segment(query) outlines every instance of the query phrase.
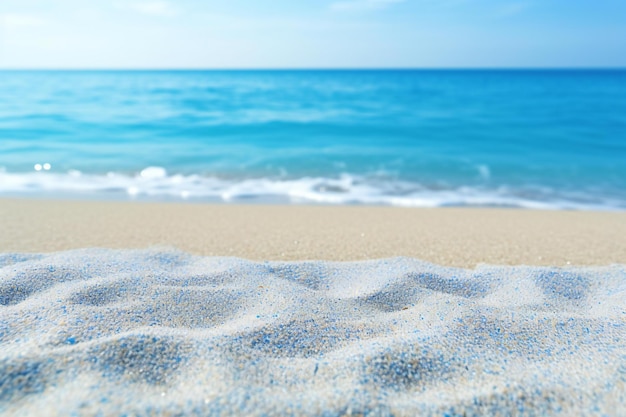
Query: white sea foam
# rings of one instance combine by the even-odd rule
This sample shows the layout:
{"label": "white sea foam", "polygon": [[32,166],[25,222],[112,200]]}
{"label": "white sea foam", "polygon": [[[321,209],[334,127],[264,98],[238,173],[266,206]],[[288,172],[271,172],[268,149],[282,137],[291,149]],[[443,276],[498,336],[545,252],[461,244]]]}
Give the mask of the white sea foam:
{"label": "white sea foam", "polygon": [[[257,202],[392,205],[408,207],[479,206],[496,206],[541,209],[626,210],[626,202],[616,196],[598,192],[591,194],[581,190],[560,191],[545,187],[526,186],[522,187],[507,186],[489,187],[485,185],[461,186],[429,185],[402,180],[396,180],[380,175],[366,176],[345,173],[337,177],[312,177],[290,178],[284,175],[276,178],[242,178],[173,174],[169,174],[163,167],[148,167],[133,175],[111,172],[105,175],[88,174],[73,170],[63,173],[47,171],[24,173],[15,173],[0,171],[0,195],[32,195],[53,197],[57,195],[91,196],[96,198],[169,200],[173,199],[224,202]],[[489,176],[488,168],[480,167],[481,176]]]}
{"label": "white sea foam", "polygon": [[567,269],[485,266],[472,270],[439,267],[413,259],[401,258],[353,263],[303,262],[276,262],[258,263],[232,258],[202,258],[170,250],[118,251],[87,249],[44,255],[0,254],[0,413],[4,415],[335,415],[358,414],[407,416],[424,415],[626,415],[626,325],[623,318],[626,295],[626,265]]}

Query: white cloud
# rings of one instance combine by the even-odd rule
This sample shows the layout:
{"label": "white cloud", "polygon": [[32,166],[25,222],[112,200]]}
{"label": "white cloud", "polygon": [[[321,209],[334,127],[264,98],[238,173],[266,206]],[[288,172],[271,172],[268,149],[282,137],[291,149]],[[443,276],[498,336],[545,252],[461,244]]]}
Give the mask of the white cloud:
{"label": "white cloud", "polygon": [[6,13],[8,14],[0,14],[0,25],[1,25],[9,29],[13,29],[17,28],[28,27],[40,26],[44,24],[45,20],[37,16],[24,14]]}
{"label": "white cloud", "polygon": [[156,0],[152,1],[148,1],[135,3],[131,3],[126,7],[132,10],[139,13],[148,15],[164,17],[170,17],[175,16],[179,14],[179,10],[173,6],[168,2],[161,0]]}
{"label": "white cloud", "polygon": [[395,4],[404,2],[406,0],[349,0],[345,1],[341,1],[331,4],[330,8],[334,11],[354,11],[373,10],[382,9],[386,8]]}

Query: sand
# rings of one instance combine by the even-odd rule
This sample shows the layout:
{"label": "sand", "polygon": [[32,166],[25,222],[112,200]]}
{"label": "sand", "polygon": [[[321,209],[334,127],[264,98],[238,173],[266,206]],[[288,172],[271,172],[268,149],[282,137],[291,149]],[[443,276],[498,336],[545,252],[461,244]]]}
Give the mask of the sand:
{"label": "sand", "polygon": [[209,256],[234,256],[254,260],[318,260],[351,261],[406,256],[442,265],[472,268],[479,264],[564,266],[569,265],[608,265],[614,263],[626,263],[626,212],[579,212],[459,208],[422,209],[382,207],[290,206],[259,206],[161,203],[96,202],[0,199],[0,252],[21,252],[38,253],[90,247],[121,248],[143,248],[155,246],[171,246],[193,254]]}
{"label": "sand", "polygon": [[363,207],[311,207],[235,206],[18,200],[0,201],[0,416],[227,415],[258,416],[280,415],[331,416],[348,415],[403,416],[561,415],[565,416],[626,415],[626,301],[625,213],[556,212],[458,209],[425,210]]}
{"label": "sand", "polygon": [[5,255],[0,258],[0,413],[4,415],[290,415],[471,416],[494,415],[624,415],[626,411],[626,268],[622,266],[585,268],[485,267],[470,270],[441,267],[407,258],[347,263],[311,262],[254,262],[233,258],[198,257],[175,251],[86,249],[45,255]]}

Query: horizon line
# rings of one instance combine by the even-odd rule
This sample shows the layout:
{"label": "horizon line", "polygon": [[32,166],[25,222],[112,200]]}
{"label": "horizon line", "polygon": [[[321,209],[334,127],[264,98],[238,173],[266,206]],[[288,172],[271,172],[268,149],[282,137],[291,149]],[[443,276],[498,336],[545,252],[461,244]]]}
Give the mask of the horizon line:
{"label": "horizon line", "polygon": [[103,67],[99,68],[81,67],[70,67],[66,68],[60,67],[41,68],[27,67],[4,68],[0,67],[0,71],[115,71],[182,71],[187,71],[191,72],[196,71],[248,71],[587,71],[591,70],[602,71],[621,71],[626,70],[626,66],[536,66],[504,67],[493,66],[477,67],[445,67],[440,67],[226,67],[222,68],[214,67]]}

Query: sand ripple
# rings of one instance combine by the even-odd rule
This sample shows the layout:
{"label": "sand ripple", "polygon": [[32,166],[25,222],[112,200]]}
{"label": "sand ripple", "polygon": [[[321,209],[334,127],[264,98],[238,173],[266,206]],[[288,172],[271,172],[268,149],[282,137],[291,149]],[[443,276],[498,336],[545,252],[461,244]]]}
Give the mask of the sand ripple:
{"label": "sand ripple", "polygon": [[89,249],[42,255],[0,254],[0,413],[10,415],[344,415],[626,415],[626,266],[618,265],[596,268],[544,268],[484,266],[474,270],[446,268],[406,258],[349,263],[310,262],[258,263],[232,258],[203,258],[171,250],[120,251]]}

